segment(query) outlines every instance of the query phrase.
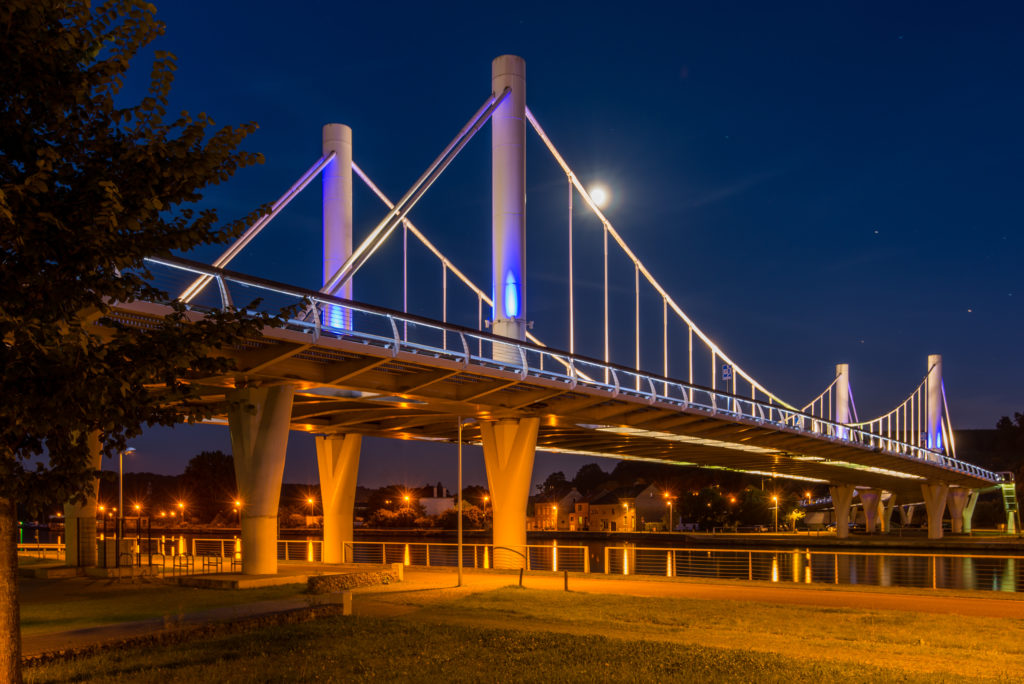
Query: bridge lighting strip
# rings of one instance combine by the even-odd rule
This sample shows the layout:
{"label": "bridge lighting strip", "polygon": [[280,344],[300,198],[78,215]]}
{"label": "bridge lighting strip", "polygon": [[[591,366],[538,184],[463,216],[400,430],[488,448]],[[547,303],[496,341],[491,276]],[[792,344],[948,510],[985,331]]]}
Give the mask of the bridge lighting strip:
{"label": "bridge lighting strip", "polygon": [[711,439],[646,430],[637,428],[580,424],[579,427],[592,430],[628,436],[648,437],[664,441],[672,441],[695,445],[716,447],[761,454],[769,454],[778,453],[778,450]]}
{"label": "bridge lighting strip", "polygon": [[[321,158],[280,197],[272,206],[270,212],[256,220],[212,265],[218,268],[223,268],[232,260],[293,200],[336,156],[336,152],[332,152]],[[209,274],[198,277],[178,298],[186,304],[191,302],[213,279]]]}
{"label": "bridge lighting strip", "polygon": [[[652,438],[665,441],[673,441],[689,444],[762,454],[779,454],[780,450],[703,438],[645,430],[637,428],[589,425],[582,424],[578,427],[627,436],[632,435]],[[801,455],[789,456],[784,457],[799,461],[813,462],[828,466],[841,467],[855,470],[875,473],[904,479],[921,480],[926,478],[917,475],[902,473],[888,469],[842,461],[830,460],[815,456]],[[813,481],[826,481],[807,478]]]}

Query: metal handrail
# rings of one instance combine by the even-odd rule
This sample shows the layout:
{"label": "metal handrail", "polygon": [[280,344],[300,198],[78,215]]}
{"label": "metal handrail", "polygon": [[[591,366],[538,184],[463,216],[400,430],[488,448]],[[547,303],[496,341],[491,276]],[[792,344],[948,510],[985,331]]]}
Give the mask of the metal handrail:
{"label": "metal handrail", "polygon": [[[847,444],[917,461],[926,460],[933,465],[994,482],[1001,481],[996,473],[945,455],[940,452],[761,400],[753,399],[599,360],[488,333],[466,327],[344,299],[314,291],[209,266],[185,259],[168,257],[145,259],[150,263],[194,274],[208,275],[241,285],[295,298],[320,313],[329,307],[340,307],[353,312],[383,319],[392,335],[385,336],[366,330],[356,330],[355,316],[350,316],[352,328],[334,328],[319,321],[291,319],[284,322],[284,327],[311,335],[317,339],[327,336],[353,339],[389,350],[394,355],[400,351],[431,354],[460,364],[475,365],[509,372],[521,377],[543,378],[575,387],[580,385],[606,391],[615,396],[627,395],[690,411],[700,411],[715,416],[727,416],[802,434],[810,434],[820,439]],[[479,355],[466,354],[465,340],[511,346],[518,350],[522,365]],[[441,346],[409,341],[409,333],[417,328],[439,333],[443,341]],[[530,364],[531,357],[557,361],[545,369],[543,363]],[[579,367],[590,365],[595,372],[584,375]],[[226,297],[222,299],[222,308],[230,307]],[[595,379],[601,377],[612,380],[612,384]],[[403,338],[396,333],[399,327],[405,331]],[[651,389],[636,389],[645,385]]]}

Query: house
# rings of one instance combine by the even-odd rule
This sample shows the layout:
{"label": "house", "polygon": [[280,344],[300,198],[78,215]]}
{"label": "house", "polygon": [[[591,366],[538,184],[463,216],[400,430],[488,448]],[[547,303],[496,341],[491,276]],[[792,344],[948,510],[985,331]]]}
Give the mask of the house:
{"label": "house", "polygon": [[664,529],[667,525],[669,511],[668,506],[669,501],[675,502],[675,498],[671,496],[667,497],[662,489],[652,484],[638,492],[634,500],[638,529],[649,530],[657,528]]}
{"label": "house", "polygon": [[439,482],[435,485],[426,485],[412,492],[417,497],[417,502],[421,505],[426,516],[438,516],[451,509],[455,508],[455,499],[447,489]]}
{"label": "house", "polygon": [[574,511],[574,504],[583,498],[576,488],[571,486],[560,490],[551,495],[537,497],[534,501],[534,513],[532,520],[528,519],[528,529],[537,530],[568,530],[572,529],[570,521]]}
{"label": "house", "polygon": [[651,487],[640,484],[626,487],[600,491],[591,496],[581,511],[585,510],[587,527],[578,529],[587,529],[591,531],[622,532],[630,532],[638,530],[637,503],[637,498]]}

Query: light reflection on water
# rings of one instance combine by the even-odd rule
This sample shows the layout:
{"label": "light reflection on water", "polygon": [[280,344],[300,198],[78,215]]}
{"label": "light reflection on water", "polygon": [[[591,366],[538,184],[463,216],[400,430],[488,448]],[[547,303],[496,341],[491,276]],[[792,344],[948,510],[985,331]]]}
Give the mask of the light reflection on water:
{"label": "light reflection on water", "polygon": [[[864,553],[803,549],[772,551],[757,549],[683,549],[672,549],[674,576],[684,577],[766,581],[784,583],[881,586],[1016,592],[1024,591],[1024,557],[912,553]],[[636,574],[663,574],[664,558],[668,550],[635,548],[631,553]],[[623,552],[610,545],[608,556],[611,572],[619,572],[617,558]]]}

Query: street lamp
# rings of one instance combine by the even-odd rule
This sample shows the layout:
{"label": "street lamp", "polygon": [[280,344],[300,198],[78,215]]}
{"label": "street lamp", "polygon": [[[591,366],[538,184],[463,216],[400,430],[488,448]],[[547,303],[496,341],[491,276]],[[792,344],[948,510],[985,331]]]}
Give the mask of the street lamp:
{"label": "street lamp", "polygon": [[771,500],[775,503],[774,510],[774,533],[778,533],[778,495],[772,495]]}
{"label": "street lamp", "polygon": [[308,496],[307,501],[307,502],[310,506],[310,517],[314,517],[314,505],[315,503],[313,498]]}
{"label": "street lamp", "polygon": [[242,504],[241,500],[234,500],[234,510],[237,515],[237,521],[240,527],[240,511]]}
{"label": "street lamp", "polygon": [[120,520],[122,520],[123,512],[123,460],[125,453],[130,455],[136,453],[136,449],[133,447],[129,447],[119,452],[119,506],[117,539],[121,538]]}
{"label": "street lamp", "polygon": [[552,504],[553,520],[553,525],[552,529],[557,530],[558,518],[558,508],[557,504]]}
{"label": "street lamp", "polygon": [[185,503],[180,500],[177,504],[180,511],[181,521],[183,525],[186,523],[184,511],[185,509]]}

